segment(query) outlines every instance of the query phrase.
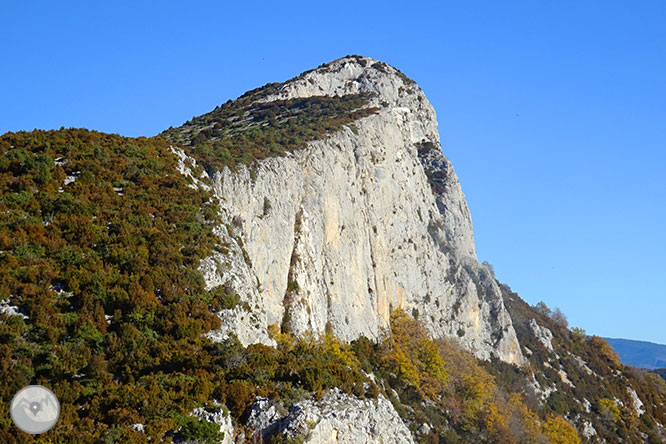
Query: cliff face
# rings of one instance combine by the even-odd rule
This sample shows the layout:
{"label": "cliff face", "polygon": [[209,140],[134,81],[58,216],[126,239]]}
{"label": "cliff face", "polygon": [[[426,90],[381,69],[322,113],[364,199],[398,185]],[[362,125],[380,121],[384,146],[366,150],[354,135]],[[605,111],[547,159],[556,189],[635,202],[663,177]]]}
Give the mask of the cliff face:
{"label": "cliff face", "polygon": [[221,339],[235,333],[244,344],[255,342],[272,343],[265,331],[273,323],[292,333],[322,333],[329,327],[337,337],[350,341],[362,335],[376,339],[388,325],[390,307],[401,308],[423,321],[434,337],[453,337],[482,360],[495,356],[509,363],[520,363],[523,359],[513,327],[495,281],[476,258],[471,220],[461,187],[449,161],[442,155],[434,109],[418,86],[392,67],[368,58],[345,57],[271,89],[271,93],[257,99],[263,102],[318,96],[344,96],[350,94],[371,93],[369,105],[378,111],[283,157],[274,157],[257,162],[255,171],[241,165],[235,172],[227,168],[211,173],[227,226],[217,232],[235,254],[208,258],[201,267],[209,287],[224,284],[248,303],[219,313],[224,327],[210,335]]}

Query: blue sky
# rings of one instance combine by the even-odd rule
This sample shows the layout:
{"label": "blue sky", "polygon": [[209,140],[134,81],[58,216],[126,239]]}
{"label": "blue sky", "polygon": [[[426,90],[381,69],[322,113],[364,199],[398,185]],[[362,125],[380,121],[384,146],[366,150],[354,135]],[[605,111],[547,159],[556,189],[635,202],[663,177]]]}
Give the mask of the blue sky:
{"label": "blue sky", "polygon": [[346,54],[368,55],[396,66],[419,83],[437,111],[444,152],[454,163],[472,212],[479,259],[494,263],[497,275],[532,305],[541,300],[564,311],[571,323],[595,334],[666,343],[666,271],[666,1],[562,1],[354,2],[256,2],[242,6],[237,2],[3,2],[0,8],[0,133],[35,128],[82,127],[132,136],[156,134],[267,82],[281,81]]}

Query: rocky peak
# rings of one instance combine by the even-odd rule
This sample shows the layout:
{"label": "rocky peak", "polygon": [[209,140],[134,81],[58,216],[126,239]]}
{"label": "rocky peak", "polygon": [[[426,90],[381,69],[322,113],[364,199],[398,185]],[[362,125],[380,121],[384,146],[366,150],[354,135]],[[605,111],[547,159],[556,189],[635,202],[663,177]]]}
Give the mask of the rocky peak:
{"label": "rocky peak", "polygon": [[258,100],[263,102],[320,96],[343,96],[355,94],[370,94],[369,106],[376,107],[394,113],[407,124],[404,128],[417,150],[419,159],[427,175],[444,222],[443,228],[451,245],[460,254],[471,259],[476,260],[471,217],[457,177],[450,162],[443,154],[437,129],[436,112],[418,85],[399,70],[383,62],[368,57],[350,55],[322,65],[315,69],[306,72],[278,86],[274,92]]}
{"label": "rocky peak", "polygon": [[[451,164],[442,154],[434,109],[418,86],[396,69],[370,58],[348,55],[281,84],[268,84],[171,132],[182,140],[219,140],[224,137],[280,131],[295,122],[303,122],[328,100],[334,113],[341,109],[339,104],[355,96],[364,112],[328,133],[280,155],[259,159],[250,166],[221,167],[211,175],[228,226],[217,231],[236,259],[223,255],[205,261],[201,268],[209,287],[223,284],[237,292],[245,304],[219,313],[224,327],[210,335],[222,339],[233,333],[245,344],[256,342],[271,343],[265,332],[270,324],[294,334],[321,333],[330,328],[337,337],[350,341],[362,335],[376,339],[388,324],[390,308],[401,308],[423,321],[434,337],[452,337],[483,360],[495,356],[512,363],[522,363],[522,354],[496,283],[476,258],[471,220],[462,190]],[[273,113],[269,122],[258,118],[266,109]],[[309,128],[295,129],[306,136]],[[346,116],[355,115],[349,107]]]}
{"label": "rocky peak", "polygon": [[426,102],[425,96],[417,84],[397,69],[380,61],[367,57],[353,55],[344,57],[322,65],[315,69],[307,71],[277,87],[277,91],[261,100],[267,101],[317,96],[342,96],[351,94],[370,93],[376,96],[376,104],[410,107],[415,101]]}

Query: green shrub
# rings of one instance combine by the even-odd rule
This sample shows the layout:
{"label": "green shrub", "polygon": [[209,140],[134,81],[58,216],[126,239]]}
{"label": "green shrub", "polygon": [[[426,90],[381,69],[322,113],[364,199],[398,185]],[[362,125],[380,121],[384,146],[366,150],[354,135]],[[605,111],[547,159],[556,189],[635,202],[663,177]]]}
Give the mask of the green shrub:
{"label": "green shrub", "polygon": [[188,441],[192,441],[210,444],[215,444],[221,441],[224,437],[224,433],[219,431],[220,427],[218,424],[192,417],[184,417],[181,421],[181,427],[178,434],[181,438]]}
{"label": "green shrub", "polygon": [[298,283],[296,280],[290,279],[287,284],[287,291],[290,292],[297,292],[299,289],[300,288]]}

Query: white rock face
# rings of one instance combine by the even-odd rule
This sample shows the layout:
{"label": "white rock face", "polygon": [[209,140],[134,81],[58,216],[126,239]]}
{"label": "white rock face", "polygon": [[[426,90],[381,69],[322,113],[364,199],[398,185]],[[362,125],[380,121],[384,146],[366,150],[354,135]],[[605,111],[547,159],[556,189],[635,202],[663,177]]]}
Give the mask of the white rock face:
{"label": "white rock face", "polygon": [[567,373],[562,369],[559,369],[557,372],[560,377],[560,378],[564,384],[566,384],[573,388],[574,387],[575,387],[573,383],[570,380]]}
{"label": "white rock face", "polygon": [[529,325],[537,339],[541,342],[548,351],[554,352],[552,344],[552,340],[553,336],[551,331],[547,328],[539,325],[536,323],[535,319],[531,319]]}
{"label": "white rock face", "polygon": [[210,190],[210,186],[202,182],[201,178],[205,177],[205,173],[202,173],[202,177],[197,177],[191,169],[197,167],[197,163],[195,159],[189,156],[187,156],[181,148],[171,146],[170,149],[178,158],[177,170],[183,175],[191,179],[193,183],[189,184],[188,186],[195,189],[199,187],[207,191]]}
{"label": "white rock face", "polygon": [[329,392],[322,400],[317,402],[309,400],[298,402],[287,411],[279,405],[271,404],[268,400],[260,399],[251,409],[247,425],[254,429],[256,442],[276,434],[284,435],[288,438],[303,437],[305,444],[339,443],[346,444],[413,444],[414,442],[410,432],[388,400],[381,396],[375,400],[362,400],[334,389]]}
{"label": "white rock face", "polygon": [[631,387],[627,387],[627,391],[631,398],[634,409],[637,412],[638,416],[642,416],[645,412],[644,404],[643,403],[638,396],[637,392],[632,388]]}
{"label": "white rock face", "polygon": [[80,171],[76,171],[71,174],[72,175],[67,175],[63,183],[63,186],[66,186],[70,184],[75,182],[80,174]]}
{"label": "white rock face", "polygon": [[584,421],[582,424],[581,431],[582,435],[586,438],[589,439],[598,434],[597,433],[597,432],[590,421]]}
{"label": "white rock face", "polygon": [[[263,100],[368,92],[378,93],[370,102],[380,111],[300,150],[283,157],[259,161],[255,180],[243,166],[236,173],[226,169],[214,174],[214,188],[229,226],[217,230],[235,257],[220,255],[202,263],[202,270],[209,286],[226,283],[250,305],[251,313],[237,308],[233,313],[222,313],[223,327],[210,335],[220,339],[235,333],[243,343],[258,342],[270,343],[265,328],[274,323],[296,333],[323,333],[328,325],[341,339],[352,340],[362,335],[376,339],[388,325],[390,308],[401,308],[422,320],[434,337],[453,337],[482,360],[495,356],[505,361],[518,364],[524,361],[510,318],[504,306],[498,285],[476,258],[471,219],[460,185],[449,161],[442,155],[434,110],[419,87],[392,68],[368,58],[350,57],[338,60],[284,84],[279,94]],[[299,289],[285,298],[289,279]]]}
{"label": "white rock face", "polygon": [[551,394],[558,390],[557,389],[556,385],[547,385],[543,388],[536,379],[534,375],[532,375],[531,380],[529,380],[530,387],[537,396],[543,401],[547,400]]}

